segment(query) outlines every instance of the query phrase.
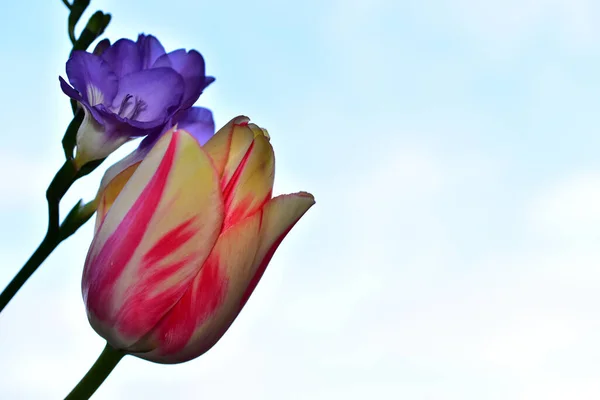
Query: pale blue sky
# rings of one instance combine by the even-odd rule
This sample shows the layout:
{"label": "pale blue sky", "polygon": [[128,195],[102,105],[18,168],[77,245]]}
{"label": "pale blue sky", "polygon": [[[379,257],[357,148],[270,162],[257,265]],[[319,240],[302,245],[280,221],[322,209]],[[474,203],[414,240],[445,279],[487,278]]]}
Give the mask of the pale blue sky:
{"label": "pale blue sky", "polygon": [[[197,48],[206,58],[207,72],[217,78],[197,104],[212,108],[218,126],[243,113],[270,131],[277,158],[276,193],[310,190],[318,201],[283,243],[246,308],[221,341],[203,357],[181,365],[161,366],[127,356],[97,393],[94,399],[219,399],[294,400],[345,399],[473,400],[600,399],[600,347],[598,343],[600,291],[600,143],[598,109],[600,88],[600,5],[590,0],[439,0],[435,1],[363,0],[221,2],[92,0],[91,10],[101,9],[114,15],[106,34],[112,40],[144,32],[156,35],[168,49]],[[66,31],[66,9],[57,1],[11,2],[0,17],[3,137],[0,159],[0,253],[3,257],[0,286],[5,286],[40,241],[45,229],[44,189],[63,159],[60,140],[70,117],[68,102],[57,86],[70,48]],[[92,364],[104,344],[87,323],[80,293],[81,268],[92,235],[91,224],[61,246],[0,316],[0,399],[62,399]],[[79,197],[92,198],[104,168],[75,186],[64,201],[67,210]],[[133,148],[133,143],[109,160],[114,162]]]}

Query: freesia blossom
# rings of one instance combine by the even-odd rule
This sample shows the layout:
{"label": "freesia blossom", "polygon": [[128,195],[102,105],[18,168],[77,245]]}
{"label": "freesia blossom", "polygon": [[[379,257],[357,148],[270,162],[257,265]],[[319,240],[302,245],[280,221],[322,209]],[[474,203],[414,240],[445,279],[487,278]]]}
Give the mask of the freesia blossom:
{"label": "freesia blossom", "polygon": [[[75,51],[66,64],[66,71],[71,87],[61,76],[60,80],[62,91],[83,106],[85,116],[77,134],[77,145],[76,164],[80,166],[90,161],[105,158],[124,143],[133,138],[147,136],[152,145],[166,126],[173,126],[196,101],[202,92],[215,79],[205,75],[205,64],[202,55],[194,50],[187,52],[181,49],[168,53],[154,36],[139,35],[137,42],[126,39],[120,39],[112,45],[107,41],[101,41],[94,52]],[[212,122],[212,113],[201,113]]]}
{"label": "freesia blossom", "polygon": [[91,325],[112,347],[151,361],[162,363],[179,363],[195,358],[207,351],[221,338],[243,307],[259,281],[276,249],[295,224],[314,203],[313,195],[303,192],[272,197],[274,174],[274,155],[267,131],[251,123],[246,117],[236,117],[218,132],[203,146],[189,133],[177,127],[164,134],[141,161],[122,170],[100,189],[95,235],[86,259],[82,283],[83,297]]}

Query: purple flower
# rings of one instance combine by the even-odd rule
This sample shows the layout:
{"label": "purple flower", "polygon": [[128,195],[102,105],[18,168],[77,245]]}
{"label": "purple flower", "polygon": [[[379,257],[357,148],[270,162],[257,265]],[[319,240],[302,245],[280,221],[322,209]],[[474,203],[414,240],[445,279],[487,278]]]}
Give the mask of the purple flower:
{"label": "purple flower", "polygon": [[[191,126],[190,132],[198,137],[214,134],[214,124],[211,113],[208,109],[191,108],[205,88],[214,81],[213,77],[206,76],[204,60],[200,53],[194,50],[187,52],[181,49],[166,53],[159,41],[153,36],[139,35],[137,42],[126,39],[120,39],[112,45],[107,41],[101,41],[94,52],[75,51],[66,64],[66,71],[71,86],[59,77],[63,92],[83,106],[86,115],[77,134],[77,147],[76,164],[80,166],[90,161],[105,158],[123,144],[133,138],[147,136],[142,146],[150,147],[164,131],[184,117],[183,122]],[[207,131],[211,126],[212,132]]]}

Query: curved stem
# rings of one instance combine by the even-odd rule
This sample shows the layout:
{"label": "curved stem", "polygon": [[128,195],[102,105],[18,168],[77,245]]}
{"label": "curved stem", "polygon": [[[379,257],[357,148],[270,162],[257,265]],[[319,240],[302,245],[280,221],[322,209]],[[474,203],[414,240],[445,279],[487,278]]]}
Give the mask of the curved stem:
{"label": "curved stem", "polygon": [[48,203],[48,227],[46,235],[42,242],[29,259],[0,295],[0,312],[2,311],[19,290],[63,239],[61,237],[61,227],[59,224],[59,205],[60,201],[66,192],[77,178],[77,171],[74,166],[73,162],[68,160],[59,170],[53,179],[48,188],[46,195]]}
{"label": "curved stem", "polygon": [[121,359],[125,356],[125,353],[112,347],[108,343],[92,367],[65,399],[66,400],[82,400],[89,399],[101,385],[116,366]]}
{"label": "curved stem", "polygon": [[24,284],[57,246],[60,242],[54,238],[47,235],[46,236],[39,246],[30,258],[2,292],[0,295],[0,312],[1,312]]}

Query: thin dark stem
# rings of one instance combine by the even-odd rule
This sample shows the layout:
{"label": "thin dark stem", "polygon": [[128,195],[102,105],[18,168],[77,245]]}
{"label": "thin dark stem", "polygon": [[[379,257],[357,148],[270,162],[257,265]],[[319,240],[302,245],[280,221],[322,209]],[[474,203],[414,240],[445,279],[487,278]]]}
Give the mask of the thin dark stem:
{"label": "thin dark stem", "polygon": [[50,184],[46,192],[46,196],[48,204],[48,230],[47,235],[54,236],[58,235],[59,227],[59,205],[60,201],[65,194],[78,177],[77,175],[78,171],[76,169],[73,161],[67,160],[59,170]]}
{"label": "thin dark stem", "polygon": [[25,264],[0,295],[0,313],[24,284],[57,246],[60,242],[54,238],[47,235],[36,250]]}
{"label": "thin dark stem", "polygon": [[29,259],[0,295],[0,313],[25,283],[58,245],[62,240],[59,222],[59,202],[75,180],[77,172],[74,167],[72,161],[66,161],[65,163],[57,173],[48,188],[46,196],[48,203],[48,227],[46,235],[41,243]]}
{"label": "thin dark stem", "polygon": [[72,5],[66,0],[62,0],[65,5],[68,9],[71,9]]}
{"label": "thin dark stem", "polygon": [[92,367],[71,392],[65,398],[65,400],[84,400],[89,399],[106,379],[126,353],[111,347],[108,343]]}

